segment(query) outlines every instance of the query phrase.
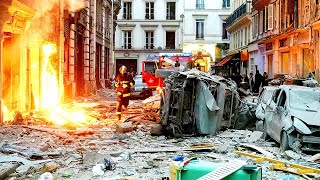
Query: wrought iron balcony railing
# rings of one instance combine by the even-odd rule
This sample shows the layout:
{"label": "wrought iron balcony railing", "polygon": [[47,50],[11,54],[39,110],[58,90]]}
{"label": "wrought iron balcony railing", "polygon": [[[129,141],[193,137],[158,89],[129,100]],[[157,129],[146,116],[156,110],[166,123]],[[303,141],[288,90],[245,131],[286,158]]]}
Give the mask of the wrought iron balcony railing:
{"label": "wrought iron balcony railing", "polygon": [[228,17],[226,21],[227,27],[231,26],[234,22],[243,16],[248,13],[250,13],[250,5],[249,3],[245,3],[243,4],[239,7]]}

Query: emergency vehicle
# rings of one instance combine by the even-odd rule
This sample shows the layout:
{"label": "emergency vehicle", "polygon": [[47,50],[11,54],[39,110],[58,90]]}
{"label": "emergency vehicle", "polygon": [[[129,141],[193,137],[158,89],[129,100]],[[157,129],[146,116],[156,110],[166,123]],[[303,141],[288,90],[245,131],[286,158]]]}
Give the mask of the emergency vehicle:
{"label": "emergency vehicle", "polygon": [[193,56],[192,53],[160,53],[158,57],[156,59],[148,60],[143,60],[142,63],[142,76],[143,82],[147,84],[149,88],[154,89],[158,87],[162,87],[163,83],[163,78],[157,78],[155,74],[157,69],[174,69],[174,65],[178,62],[179,64],[184,66],[187,67],[188,62],[192,61]]}

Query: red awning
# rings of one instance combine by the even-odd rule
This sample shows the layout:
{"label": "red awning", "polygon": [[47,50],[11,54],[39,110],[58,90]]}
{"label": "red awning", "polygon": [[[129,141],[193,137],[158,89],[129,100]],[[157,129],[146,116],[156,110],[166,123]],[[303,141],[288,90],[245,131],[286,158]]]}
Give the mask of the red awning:
{"label": "red awning", "polygon": [[249,59],[248,52],[246,49],[245,51],[241,51],[240,56],[240,60],[243,61],[248,61]]}
{"label": "red awning", "polygon": [[222,66],[231,60],[233,56],[231,55],[229,56],[227,56],[222,59],[221,60],[221,61],[214,65],[217,66]]}

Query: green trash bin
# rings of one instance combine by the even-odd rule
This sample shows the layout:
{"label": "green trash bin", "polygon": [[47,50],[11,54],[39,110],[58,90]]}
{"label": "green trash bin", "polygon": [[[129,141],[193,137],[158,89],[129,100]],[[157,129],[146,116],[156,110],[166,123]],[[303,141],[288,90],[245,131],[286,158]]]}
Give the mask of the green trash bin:
{"label": "green trash bin", "polygon": [[[177,175],[176,179],[179,180],[196,180],[201,177],[213,171],[219,167],[223,165],[223,163],[216,163],[197,160],[192,160],[191,162],[182,168],[181,167],[178,171],[177,169]],[[261,180],[262,178],[262,171],[261,167],[255,166],[253,169],[252,167],[248,168],[244,166],[243,168],[231,174],[222,180]]]}

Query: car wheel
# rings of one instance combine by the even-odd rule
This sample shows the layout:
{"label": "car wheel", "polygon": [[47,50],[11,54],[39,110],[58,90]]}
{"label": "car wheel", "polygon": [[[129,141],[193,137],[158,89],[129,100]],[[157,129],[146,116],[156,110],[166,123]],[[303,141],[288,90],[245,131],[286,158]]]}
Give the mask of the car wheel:
{"label": "car wheel", "polygon": [[166,78],[172,74],[174,72],[178,72],[176,70],[172,69],[157,69],[155,73],[155,76],[158,78]]}
{"label": "car wheel", "polygon": [[289,142],[288,133],[287,135],[286,131],[283,131],[281,135],[280,145],[280,149],[282,153],[283,152],[289,149]]}

